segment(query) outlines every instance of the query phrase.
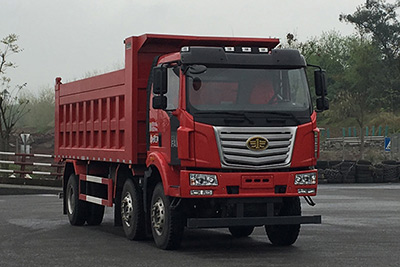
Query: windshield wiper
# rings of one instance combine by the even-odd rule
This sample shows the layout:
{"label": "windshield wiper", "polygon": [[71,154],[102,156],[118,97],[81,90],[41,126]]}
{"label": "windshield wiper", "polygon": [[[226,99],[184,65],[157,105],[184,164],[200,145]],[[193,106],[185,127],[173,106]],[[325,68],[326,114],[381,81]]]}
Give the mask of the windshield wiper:
{"label": "windshield wiper", "polygon": [[198,111],[200,112],[195,112],[195,114],[199,114],[214,115],[225,115],[234,116],[237,118],[224,118],[224,121],[228,122],[229,121],[237,121],[237,119],[245,120],[251,124],[254,124],[254,121],[250,119],[246,113],[244,112],[239,112],[221,111]]}

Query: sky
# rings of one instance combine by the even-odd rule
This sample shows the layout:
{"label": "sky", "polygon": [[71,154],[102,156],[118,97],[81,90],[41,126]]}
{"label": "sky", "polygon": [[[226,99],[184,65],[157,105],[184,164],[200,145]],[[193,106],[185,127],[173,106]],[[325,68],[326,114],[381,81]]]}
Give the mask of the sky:
{"label": "sky", "polygon": [[245,37],[277,37],[284,41],[287,33],[294,33],[299,41],[305,41],[313,37],[318,37],[324,32],[335,30],[344,35],[356,33],[352,25],[340,22],[338,18],[341,13],[352,14],[365,0],[253,0],[140,0],[0,0],[0,39],[11,33],[19,35],[18,45],[24,49],[21,53],[10,56],[10,60],[19,66],[14,69],[8,69],[7,74],[12,80],[11,85],[27,83],[26,90],[37,93],[45,88],[53,87],[55,78],[61,76],[64,82],[78,79],[84,77],[86,73],[107,72],[124,67],[124,51],[123,40],[127,37],[150,33],[212,36]]}

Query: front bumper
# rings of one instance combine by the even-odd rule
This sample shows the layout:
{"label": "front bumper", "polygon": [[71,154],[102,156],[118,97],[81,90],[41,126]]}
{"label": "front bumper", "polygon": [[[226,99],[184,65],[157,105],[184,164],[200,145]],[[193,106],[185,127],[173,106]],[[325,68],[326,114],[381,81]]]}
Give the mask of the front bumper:
{"label": "front bumper", "polygon": [[282,225],[305,224],[321,224],[321,215],[315,215],[313,216],[285,216],[263,217],[251,217],[229,218],[191,218],[187,219],[187,228],[222,228],[236,226],[251,226],[274,225]]}
{"label": "front bumper", "polygon": [[[317,179],[315,184],[309,185],[295,185],[295,178],[296,174],[307,173],[317,173],[317,170],[296,171],[284,172],[230,172],[182,170],[180,174],[180,180],[179,197],[186,198],[219,198],[264,197],[283,197],[306,196],[315,196],[317,191]],[[212,174],[217,176],[218,181],[218,185],[210,186],[191,186],[189,180],[189,176],[194,173],[199,174]],[[193,190],[208,192],[206,194],[193,194]]]}

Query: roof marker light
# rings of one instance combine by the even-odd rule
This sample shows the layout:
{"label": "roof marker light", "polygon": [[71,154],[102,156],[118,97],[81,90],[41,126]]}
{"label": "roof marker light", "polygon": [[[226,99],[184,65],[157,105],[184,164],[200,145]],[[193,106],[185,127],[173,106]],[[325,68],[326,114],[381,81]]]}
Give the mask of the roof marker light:
{"label": "roof marker light", "polygon": [[189,48],[190,47],[186,46],[181,48],[181,52],[189,52]]}
{"label": "roof marker light", "polygon": [[251,47],[242,47],[242,52],[251,52],[252,51]]}
{"label": "roof marker light", "polygon": [[225,47],[225,51],[228,52],[234,52],[234,47]]}
{"label": "roof marker light", "polygon": [[259,48],[259,52],[262,53],[268,53],[268,48]]}

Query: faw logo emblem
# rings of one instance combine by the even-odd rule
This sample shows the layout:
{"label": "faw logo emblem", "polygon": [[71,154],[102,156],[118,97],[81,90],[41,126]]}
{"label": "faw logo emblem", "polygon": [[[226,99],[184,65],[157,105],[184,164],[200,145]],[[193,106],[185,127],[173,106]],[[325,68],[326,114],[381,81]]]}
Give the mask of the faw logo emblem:
{"label": "faw logo emblem", "polygon": [[265,138],[261,136],[256,136],[249,138],[246,142],[246,147],[247,145],[248,149],[255,151],[261,151],[267,149],[268,145],[268,140]]}

